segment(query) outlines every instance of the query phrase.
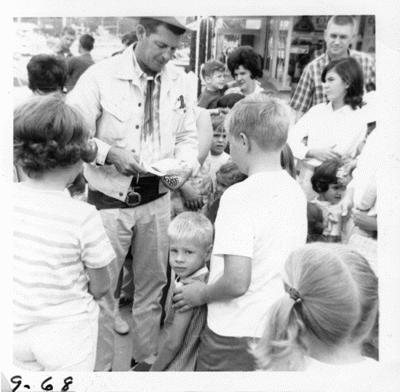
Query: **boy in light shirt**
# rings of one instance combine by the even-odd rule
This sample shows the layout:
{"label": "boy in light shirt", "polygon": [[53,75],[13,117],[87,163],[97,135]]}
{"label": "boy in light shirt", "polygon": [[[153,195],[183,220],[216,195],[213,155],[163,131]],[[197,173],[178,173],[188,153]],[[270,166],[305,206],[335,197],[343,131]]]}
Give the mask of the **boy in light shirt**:
{"label": "boy in light shirt", "polygon": [[231,156],[241,172],[248,175],[247,179],[228,188],[222,196],[215,224],[215,238],[210,267],[210,276],[208,284],[198,282],[187,284],[180,288],[176,288],[174,297],[175,307],[182,311],[208,303],[207,325],[202,335],[196,369],[202,371],[238,371],[255,369],[254,361],[248,351],[248,343],[261,337],[269,306],[284,292],[280,272],[289,253],[306,242],[307,229],[305,196],[298,184],[281,166],[280,160],[281,152],[286,142],[289,124],[288,108],[278,99],[269,97],[264,94],[255,94],[237,103],[229,114],[225,123],[229,139]]}

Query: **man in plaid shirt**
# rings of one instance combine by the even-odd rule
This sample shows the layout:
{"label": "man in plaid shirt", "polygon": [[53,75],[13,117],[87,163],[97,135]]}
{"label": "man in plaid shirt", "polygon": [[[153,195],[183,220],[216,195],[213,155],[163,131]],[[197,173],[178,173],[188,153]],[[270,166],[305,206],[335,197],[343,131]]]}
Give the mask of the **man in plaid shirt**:
{"label": "man in plaid shirt", "polygon": [[365,86],[371,83],[375,84],[375,61],[369,54],[348,49],[355,34],[355,22],[352,16],[342,15],[331,17],[327,25],[324,36],[326,43],[326,52],[309,63],[304,69],[294,94],[290,102],[290,106],[297,112],[297,118],[309,110],[311,106],[328,101],[324,93],[321,77],[322,72],[324,68],[330,61],[349,56],[354,57],[360,64],[363,70],[364,82]]}

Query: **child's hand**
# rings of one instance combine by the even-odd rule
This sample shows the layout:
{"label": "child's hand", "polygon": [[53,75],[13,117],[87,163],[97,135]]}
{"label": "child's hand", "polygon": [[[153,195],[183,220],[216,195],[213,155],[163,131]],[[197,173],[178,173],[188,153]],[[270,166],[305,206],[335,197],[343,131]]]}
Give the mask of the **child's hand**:
{"label": "child's hand", "polygon": [[175,288],[173,298],[173,308],[180,312],[184,312],[194,307],[200,306],[206,303],[206,295],[205,291],[206,287],[206,284],[198,281],[193,281],[183,286]]}

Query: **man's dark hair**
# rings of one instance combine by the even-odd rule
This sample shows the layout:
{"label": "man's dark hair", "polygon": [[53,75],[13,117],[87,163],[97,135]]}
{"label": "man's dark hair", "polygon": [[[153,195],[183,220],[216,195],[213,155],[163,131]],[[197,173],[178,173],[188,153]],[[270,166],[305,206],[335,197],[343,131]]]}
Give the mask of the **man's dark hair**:
{"label": "man's dark hair", "polygon": [[32,57],[27,65],[29,88],[33,91],[38,91],[46,93],[63,90],[67,77],[67,63],[62,59],[53,55],[45,54],[40,54]]}
{"label": "man's dark hair", "polygon": [[75,29],[74,29],[70,26],[65,26],[62,30],[62,36],[68,34],[72,35],[76,35],[76,33]]}
{"label": "man's dark hair", "polygon": [[135,32],[133,31],[132,31],[123,35],[121,39],[121,43],[127,46],[128,46],[137,41],[137,37]]}
{"label": "man's dark hair", "polygon": [[82,48],[88,51],[90,51],[93,49],[95,40],[90,34],[85,34],[80,37],[79,42]]}
{"label": "man's dark hair", "polygon": [[241,65],[246,69],[250,71],[252,79],[257,78],[262,78],[263,74],[260,58],[260,56],[256,53],[252,47],[248,46],[241,46],[231,52],[228,56],[227,64],[228,68],[231,73],[232,77],[235,77],[234,73],[237,68]]}
{"label": "man's dark hair", "polygon": [[343,166],[343,162],[338,159],[330,159],[323,162],[320,166],[316,167],[314,173],[311,178],[311,182],[313,190],[318,193],[326,192],[329,188],[329,184],[337,184],[338,182],[337,173],[339,168]]}
{"label": "man's dark hair", "polygon": [[139,19],[139,24],[143,25],[146,31],[147,36],[148,35],[152,33],[156,32],[157,27],[161,25],[165,26],[171,32],[176,35],[181,35],[185,33],[186,31],[185,29],[175,26],[160,20],[149,17],[143,17]]}
{"label": "man's dark hair", "polygon": [[348,84],[344,98],[344,103],[350,105],[354,109],[362,106],[362,100],[364,89],[364,81],[362,68],[358,61],[351,57],[344,58],[332,61],[324,68],[321,76],[322,82],[325,82],[327,73],[331,70],[334,70],[344,82]]}

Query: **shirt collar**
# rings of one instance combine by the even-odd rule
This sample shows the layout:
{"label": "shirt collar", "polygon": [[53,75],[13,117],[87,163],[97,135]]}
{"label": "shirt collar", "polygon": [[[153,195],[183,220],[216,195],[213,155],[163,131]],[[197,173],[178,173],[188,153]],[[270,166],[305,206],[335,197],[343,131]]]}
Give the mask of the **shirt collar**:
{"label": "shirt collar", "polygon": [[176,277],[175,281],[178,281],[185,280],[197,277],[205,274],[209,272],[207,267],[205,266],[195,272],[191,275],[184,278],[181,278],[177,276]]}
{"label": "shirt collar", "polygon": [[[326,63],[329,63],[331,60],[327,52],[324,53],[324,58]],[[348,48],[347,53],[349,57],[353,55],[354,53],[354,51],[349,49]]]}

